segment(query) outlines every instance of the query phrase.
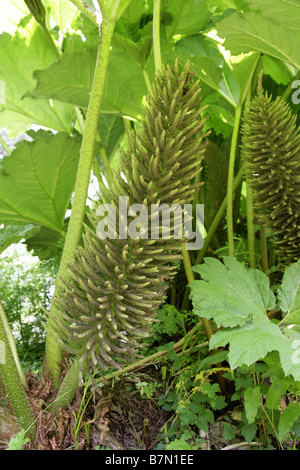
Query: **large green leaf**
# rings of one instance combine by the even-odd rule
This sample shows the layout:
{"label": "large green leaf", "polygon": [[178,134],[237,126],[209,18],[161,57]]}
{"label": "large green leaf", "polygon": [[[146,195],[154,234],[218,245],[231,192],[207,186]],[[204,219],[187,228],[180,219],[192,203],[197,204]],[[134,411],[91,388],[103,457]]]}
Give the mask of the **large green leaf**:
{"label": "large green leaf", "polygon": [[38,80],[36,89],[32,92],[26,95],[39,98],[53,99],[85,108],[88,108],[89,99],[92,86],[97,52],[93,47],[80,52],[72,53],[65,53],[59,61],[54,63],[44,70],[40,71],[37,76]]}
{"label": "large green leaf", "polygon": [[[270,18],[262,13],[252,12],[243,14],[236,12],[223,20],[216,26],[219,36],[225,39],[224,44],[225,48],[230,50],[232,54],[237,55],[244,52],[258,51],[287,62],[300,69],[300,28],[295,29],[291,27],[284,12],[280,15],[276,15],[276,18]],[[278,20],[281,15],[281,21]]]}
{"label": "large green leaf", "polygon": [[26,25],[26,30],[19,29],[13,37],[7,33],[0,34],[0,54],[1,58],[0,73],[1,87],[0,100],[0,127],[8,126],[8,131],[11,136],[15,136],[20,132],[25,132],[32,124],[41,125],[57,131],[63,131],[70,132],[73,114],[73,108],[60,103],[51,102],[48,100],[38,102],[30,98],[23,98],[24,94],[35,86],[35,80],[33,77],[33,70],[46,68],[57,59],[50,47],[40,26],[36,24],[33,21]]}
{"label": "large green leaf", "polygon": [[205,264],[196,266],[192,269],[200,274],[203,280],[190,283],[193,288],[192,295],[194,308],[194,312],[199,315],[214,319],[218,326],[232,327],[244,324],[255,315],[260,316],[265,315],[265,310],[274,308],[275,302],[275,298],[268,285],[268,277],[259,271],[247,270],[234,257],[224,257],[224,264],[218,260],[213,258],[205,258]]}
{"label": "large green leaf", "polygon": [[[64,54],[59,62],[52,65],[38,74],[38,83],[35,89],[30,95],[41,98],[49,98],[82,107],[87,108],[91,91],[96,57],[96,49],[92,48],[81,52],[69,53]],[[147,94],[147,89],[141,68],[125,49],[114,42],[111,48],[106,81],[101,111],[105,113],[116,113],[130,116],[136,118],[140,116],[143,96]]]}
{"label": "large green leaf", "polygon": [[258,386],[254,387],[249,387],[245,390],[244,397],[244,404],[246,417],[249,424],[251,424],[254,422],[259,408],[261,396],[260,388],[261,387]]}
{"label": "large green leaf", "polygon": [[7,32],[13,35],[18,27],[19,22],[28,12],[28,10],[24,1],[25,0],[13,0],[15,1],[0,0],[0,32]]}
{"label": "large green leaf", "polygon": [[[118,12],[117,18],[119,18],[128,7],[130,4],[132,0],[121,0],[120,6]],[[112,9],[113,9],[115,4],[115,0],[103,0],[109,14],[110,14]],[[135,3],[137,3],[136,1]]]}
{"label": "large green leaf", "polygon": [[222,69],[220,66],[220,62],[221,56],[216,47],[213,47],[212,44],[201,35],[192,35],[194,36],[189,36],[177,42],[174,48],[174,52],[169,52],[170,58],[173,62],[176,56],[181,64],[185,64],[187,60],[191,60],[193,65],[193,69],[201,81],[201,87],[204,83],[214,90],[218,91],[222,77]]}
{"label": "large green leaf", "polygon": [[117,22],[115,30],[117,33],[136,42],[138,42],[141,37],[141,29],[147,24],[151,22],[152,24],[153,8],[153,0],[135,0],[131,1],[127,8],[122,12],[122,4],[121,5],[120,11],[122,15]]}
{"label": "large green leaf", "polygon": [[48,228],[44,227],[36,227],[34,234],[26,239],[24,243],[26,244],[27,250],[33,254],[34,256],[38,256],[41,260],[49,259],[57,256],[61,256],[65,239],[65,233],[61,234]]}
{"label": "large green leaf", "polygon": [[289,377],[282,377],[278,379],[277,379],[270,385],[266,394],[266,407],[270,409],[278,409],[279,403],[280,398],[288,391],[291,385],[292,379]]}
{"label": "large green leaf", "polygon": [[264,16],[281,25],[289,28],[289,30],[293,30],[299,33],[300,31],[299,17],[300,13],[300,4],[298,0],[250,0],[249,5],[252,9],[260,13]]}
{"label": "large green leaf", "polygon": [[123,118],[118,115],[101,113],[99,119],[98,127],[101,140],[101,143],[105,149],[108,158],[110,159],[113,155],[119,144],[125,131],[124,125]]}
{"label": "large green leaf", "polygon": [[50,134],[46,133],[33,142],[22,141],[17,146],[10,157],[4,157],[1,163],[0,172],[0,223],[21,225],[31,223],[43,226],[61,232],[63,228],[65,215],[75,183],[81,140],[69,137],[66,133]]}
{"label": "large green leaf", "polygon": [[17,243],[35,229],[35,225],[31,224],[26,225],[8,225],[3,227],[0,231],[0,254],[4,252],[11,244]]}
{"label": "large green leaf", "polygon": [[266,55],[262,55],[262,64],[264,71],[264,75],[270,75],[273,80],[279,84],[287,85],[291,80],[291,70],[284,66],[284,64],[279,60],[273,57]]}
{"label": "large green leaf", "polygon": [[168,22],[165,27],[167,36],[170,40],[175,35],[190,35],[198,33],[205,28],[207,23],[210,18],[211,14],[208,9],[206,0],[179,0],[175,1],[163,0],[162,5],[162,11],[169,14]]}
{"label": "large green leaf", "polygon": [[269,351],[279,351],[282,368],[286,375],[292,374],[296,380],[300,380],[300,372],[299,365],[292,361],[293,355],[295,351],[293,348],[293,341],[289,340],[283,336],[278,326],[270,322],[266,316],[264,319],[255,318],[241,327],[230,328],[218,331],[212,337],[210,341],[210,347],[213,348],[224,346],[228,343],[230,344],[230,351],[228,355],[230,366],[234,369],[244,364],[249,365],[264,358]]}
{"label": "large green leaf", "polygon": [[194,312],[200,316],[213,319],[220,328],[210,339],[210,348],[224,346],[230,343],[228,359],[232,368],[238,367],[244,364],[249,365],[263,358],[271,351],[279,351],[281,365],[285,375],[292,375],[296,380],[300,380],[299,355],[300,334],[294,329],[288,329],[283,333],[278,325],[271,322],[266,314],[266,310],[273,309],[275,305],[275,297],[269,286],[269,281],[266,275],[258,270],[248,269],[232,257],[224,257],[224,264],[217,259],[209,258],[205,259],[205,264],[192,268],[201,275],[202,280],[191,283]]}
{"label": "large green leaf", "polygon": [[286,268],[283,278],[282,283],[278,290],[279,305],[282,310],[285,314],[285,322],[294,323],[300,324],[300,259],[298,262]]}
{"label": "large green leaf", "polygon": [[285,436],[290,430],[291,428],[298,419],[300,416],[300,407],[299,403],[293,402],[289,403],[282,413],[282,414],[280,418],[278,429],[279,433],[278,433],[280,441],[281,440],[283,440]]}
{"label": "large green leaf", "polygon": [[54,20],[56,24],[59,28],[61,32],[64,32],[64,28],[67,26],[71,26],[74,20],[78,14],[78,10],[75,6],[71,1],[59,0],[43,0],[43,3],[48,12],[50,9],[50,16],[52,21]]}

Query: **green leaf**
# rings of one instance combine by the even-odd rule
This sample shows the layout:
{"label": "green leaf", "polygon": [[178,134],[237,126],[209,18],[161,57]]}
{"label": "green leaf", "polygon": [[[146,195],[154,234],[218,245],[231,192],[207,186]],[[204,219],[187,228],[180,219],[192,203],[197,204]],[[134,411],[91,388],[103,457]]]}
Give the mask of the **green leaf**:
{"label": "green leaf", "polygon": [[[43,0],[43,4],[48,11],[50,10],[50,16],[52,21],[54,20],[59,27],[60,31],[63,32],[66,27],[71,26],[73,22],[78,14],[78,10],[75,5],[71,1],[67,2],[62,0]],[[53,28],[52,24],[51,25]]]}
{"label": "green leaf", "polygon": [[227,423],[225,421],[223,424],[224,429],[223,432],[223,438],[226,440],[230,440],[234,438],[235,437],[235,433],[233,427]]}
{"label": "green leaf", "polygon": [[100,116],[98,125],[99,133],[101,139],[101,143],[105,149],[108,158],[110,159],[113,155],[117,148],[123,136],[125,131],[123,119],[119,116],[114,114],[107,114],[101,113]]}
{"label": "green leaf", "polygon": [[[223,46],[230,50],[233,55],[237,55],[244,52],[258,51],[289,63],[300,69],[300,48],[297,46],[300,42],[300,34],[299,23],[297,28],[290,27],[287,16],[283,13],[279,14],[279,9],[275,18],[264,17],[263,13],[250,12],[243,15],[240,13],[234,13],[217,24],[218,36],[225,39]],[[293,18],[297,18],[299,8],[297,8],[297,15]]]}
{"label": "green leaf", "polygon": [[170,20],[165,27],[167,36],[170,40],[175,35],[181,34],[184,35],[189,35],[196,34],[205,28],[207,23],[210,18],[211,14],[208,9],[206,4],[206,0],[178,0],[175,2],[171,2],[167,0],[162,1],[162,11],[165,15],[167,12],[170,16]]}
{"label": "green leaf", "polygon": [[275,298],[269,287],[268,277],[259,271],[248,270],[233,257],[224,257],[224,264],[219,260],[212,258],[205,258],[205,264],[193,267],[193,270],[199,273],[203,280],[194,282],[190,284],[194,288],[191,295],[193,300],[194,312],[199,315],[208,318],[214,318],[218,326],[228,327],[232,327],[245,324],[251,317],[256,316],[261,317],[265,315],[265,310],[274,308],[275,304]]}
{"label": "green leaf", "polygon": [[295,360],[293,363],[293,353],[295,356],[295,351],[293,348],[293,342],[285,338],[282,334],[279,327],[269,321],[267,317],[264,319],[251,321],[240,327],[229,329],[220,330],[214,334],[210,341],[210,349],[217,347],[223,346],[230,342],[230,351],[228,357],[231,367],[234,368],[244,365],[242,364],[250,365],[259,360],[265,357],[268,352],[276,350],[280,352],[280,358],[283,369],[286,375],[292,374],[296,380],[300,380],[300,373],[299,366]]}
{"label": "green leaf", "polygon": [[124,12],[128,7],[130,4],[132,0],[121,0],[121,2],[117,17],[117,19],[121,17]]}
{"label": "green leaf", "polygon": [[212,10],[214,12],[223,12],[228,9],[234,9],[243,10],[246,8],[248,11],[248,2],[245,0],[207,0],[208,8]]}
{"label": "green leaf", "polygon": [[110,53],[107,76],[101,111],[109,113],[117,113],[139,119],[142,114],[142,105],[143,97],[147,95],[148,91],[141,66],[136,63],[129,54],[128,49],[125,50],[114,41]]}
{"label": "green leaf", "polygon": [[259,12],[264,16],[277,23],[283,26],[287,27],[291,30],[296,32],[300,32],[299,18],[300,10],[300,5],[298,1],[282,0],[251,0],[249,4],[250,8]]}
{"label": "green leaf", "polygon": [[[219,63],[221,56],[217,49],[201,35],[194,35],[183,38],[175,44],[174,51],[170,52],[168,56],[170,61],[174,61],[176,57],[183,66],[187,60],[192,60],[193,65],[193,69],[197,75],[201,80],[201,86],[203,87],[207,86],[218,92],[222,76],[222,70]],[[206,89],[204,88],[202,96],[205,96],[207,93]]]}
{"label": "green leaf", "polygon": [[7,450],[22,450],[22,446],[28,442],[29,442],[29,438],[25,437],[25,431],[23,428],[17,435],[10,440]]}
{"label": "green leaf", "polygon": [[166,450],[193,450],[193,448],[186,440],[182,439],[177,439],[172,442],[166,445]]}
{"label": "green leaf", "polygon": [[32,252],[33,256],[38,256],[40,260],[46,260],[52,258],[56,256],[61,256],[64,242],[65,238],[64,234],[61,234],[56,231],[50,229],[45,227],[36,227],[35,234],[26,239],[25,243],[29,252]]}
{"label": "green leaf", "polygon": [[[91,91],[93,79],[96,56],[96,49],[90,48],[80,52],[70,53],[65,53],[62,57],[60,61],[43,70],[38,73],[38,82],[36,88],[26,95],[31,97],[52,99],[77,106],[87,108]],[[105,87],[101,111],[103,113],[116,113],[135,118],[139,118],[142,112],[142,99],[147,93],[147,89],[143,74],[142,69],[130,55],[128,49],[125,50],[114,41],[111,47]]]}
{"label": "green leaf", "polygon": [[[0,78],[1,82],[0,105],[0,127],[8,126],[8,131],[11,136],[15,136],[21,132],[25,132],[32,124],[41,125],[57,131],[65,131],[70,132],[73,115],[73,109],[71,107],[47,100],[38,102],[30,98],[24,98],[25,93],[36,85],[33,76],[33,70],[46,68],[57,59],[49,45],[40,26],[35,23],[30,22],[25,32],[20,28],[14,38],[7,33],[0,34],[0,51],[1,59]],[[31,36],[28,35],[28,29]]]}
{"label": "green leaf", "polygon": [[278,290],[278,294],[279,306],[285,314],[285,322],[300,324],[300,259],[297,262],[286,268],[282,281],[281,285]]}
{"label": "green leaf", "polygon": [[204,368],[208,365],[212,365],[220,363],[226,360],[228,353],[228,351],[221,351],[221,352],[210,355],[206,357],[201,361],[198,369],[199,371]]}
{"label": "green leaf", "polygon": [[294,423],[296,422],[300,415],[300,404],[298,403],[289,403],[285,409],[282,413],[279,421],[278,430],[279,430],[278,435],[280,440],[283,440],[286,435],[290,430]]}
{"label": "green leaf", "polygon": [[24,1],[25,0],[14,0],[13,2],[9,1],[9,8],[7,8],[7,4],[8,4],[7,0],[0,0],[0,31],[9,33],[13,35],[18,27],[19,21],[29,12]]}
{"label": "green leaf", "polygon": [[248,88],[251,83],[253,72],[256,68],[259,57],[259,54],[255,53],[250,53],[248,54],[241,54],[235,57],[230,56],[230,64],[240,90],[240,96],[244,102],[246,92]]}
{"label": "green leaf", "polygon": [[26,225],[10,225],[4,226],[4,228],[0,230],[0,254],[2,253],[11,245],[18,242],[35,229],[35,225],[31,224]]}
{"label": "green leaf", "polygon": [[246,417],[249,424],[250,424],[254,423],[259,407],[261,394],[259,385],[254,388],[252,387],[247,388],[244,393],[244,402]]}
{"label": "green leaf", "polygon": [[86,108],[88,107],[90,93],[92,87],[94,71],[96,60],[96,51],[93,47],[80,52],[70,53],[65,53],[59,62],[53,64],[46,69],[41,71],[37,75],[37,85],[34,91],[30,92],[25,96],[30,96],[38,98],[54,99],[81,107]]}
{"label": "green leaf", "polygon": [[[142,31],[141,30],[145,24],[152,22],[153,12],[153,0],[134,0],[136,1],[131,1],[127,8],[125,9],[120,18],[117,22],[115,30],[117,33],[121,34],[125,37],[137,42],[140,40]],[[122,12],[122,4],[120,10]]]}
{"label": "green leaf", "polygon": [[39,138],[33,142],[22,141],[18,144],[10,157],[4,157],[1,163],[0,182],[0,222],[6,224],[15,224],[19,225],[31,223],[49,228],[61,232],[63,228],[65,215],[75,183],[80,147],[80,140],[69,136],[64,133],[53,134],[47,133],[41,137],[42,133],[38,133]]}
{"label": "green leaf", "polygon": [[255,423],[251,423],[253,424],[246,424],[241,430],[241,432],[244,437],[248,443],[250,443],[254,437],[256,433],[257,429],[257,427]]}
{"label": "green leaf", "polygon": [[269,76],[278,84],[288,85],[291,79],[291,75],[289,70],[284,65],[281,61],[273,57],[267,56],[269,55],[264,55],[262,58],[262,65],[264,70],[264,74]]}
{"label": "green leaf", "polygon": [[292,382],[292,379],[289,377],[283,377],[283,378],[275,380],[268,389],[266,396],[266,407],[270,409],[274,410],[278,409],[279,401],[281,397],[285,394]]}
{"label": "green leaf", "polygon": [[299,355],[300,333],[294,329],[287,329],[283,334],[279,326],[271,322],[266,315],[266,310],[273,309],[275,305],[275,297],[269,286],[269,282],[266,275],[258,270],[248,269],[232,257],[225,257],[223,265],[219,260],[212,258],[205,259],[205,264],[192,268],[201,275],[204,280],[191,282],[194,312],[202,317],[213,318],[217,325],[221,327],[210,339],[210,349],[230,344],[228,359],[232,368],[236,368],[245,364],[249,366],[255,362],[263,358],[271,351],[278,351],[282,367],[285,375],[292,375],[296,380],[300,380]]}

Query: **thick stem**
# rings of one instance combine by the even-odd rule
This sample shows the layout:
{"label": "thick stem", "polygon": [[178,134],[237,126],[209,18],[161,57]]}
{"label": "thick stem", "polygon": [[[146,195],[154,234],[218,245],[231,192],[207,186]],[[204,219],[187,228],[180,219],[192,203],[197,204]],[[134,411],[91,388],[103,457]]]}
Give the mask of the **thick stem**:
{"label": "thick stem", "polygon": [[15,360],[14,355],[11,349],[10,341],[4,324],[2,320],[5,316],[4,310],[0,302],[0,368],[1,382],[4,387],[10,404],[18,421],[20,428],[25,430],[25,434],[28,438],[34,436],[35,427],[34,429],[35,418],[34,414],[27,399],[24,387],[20,378],[19,372]]}
{"label": "thick stem", "polygon": [[[188,280],[189,283],[192,283],[195,279],[192,269],[190,258],[185,246],[183,246],[182,251],[184,263],[185,270]],[[203,324],[206,336],[207,336],[208,340],[210,339],[214,332],[213,331],[210,323],[208,319],[202,317],[201,320]],[[226,383],[221,371],[218,371],[216,375],[217,376],[217,380],[220,387],[221,392],[225,395],[226,395]],[[223,365],[219,364],[215,367],[217,367],[221,368],[222,366]],[[193,289],[191,286],[191,290]]]}
{"label": "thick stem", "polygon": [[69,0],[93,23],[98,26],[97,18],[95,14],[89,9],[83,1],[79,0]]}
{"label": "thick stem", "polygon": [[249,258],[250,268],[255,269],[256,267],[255,243],[255,234],[253,218],[254,217],[253,204],[253,191],[248,181],[248,178],[246,178],[247,186],[247,197],[246,201],[247,219],[248,244]]}
{"label": "thick stem", "polygon": [[232,136],[230,153],[228,173],[227,198],[227,210],[228,244],[228,248],[229,256],[234,256],[234,239],[233,216],[233,186],[235,165],[235,161],[237,146],[239,131],[241,115],[242,108],[242,104],[240,101],[237,105],[235,112],[235,116],[233,132]]}
{"label": "thick stem", "polygon": [[[248,176],[246,175],[247,198],[246,199],[247,223],[248,246],[249,256],[250,268],[254,269],[256,268],[255,245],[254,217],[253,196],[253,191]],[[251,87],[249,87],[248,90],[245,103],[245,111],[248,112],[250,104],[251,98]]]}
{"label": "thick stem", "polygon": [[53,404],[53,410],[54,415],[58,415],[59,410],[61,407],[65,407],[69,405],[74,397],[76,388],[78,387],[79,381],[79,361],[75,360],[70,368],[67,373],[62,383],[55,401]]}
{"label": "thick stem", "polygon": [[268,257],[268,253],[266,237],[266,230],[264,226],[261,226],[260,229],[260,242],[261,260],[262,268],[263,272],[267,272],[269,268]]}
{"label": "thick stem", "polygon": [[[104,89],[110,46],[115,24],[115,19],[109,19],[104,17],[101,26],[101,35],[99,44],[93,85],[87,115],[85,129],[82,142],[80,158],[75,188],[75,193],[73,203],[71,216],[65,243],[56,284],[56,290],[54,296],[57,295],[57,287],[60,283],[60,279],[68,275],[68,265],[74,258],[80,240],[85,212],[86,202],[90,176],[94,155],[94,147],[96,138],[98,121]],[[54,386],[58,388],[60,380],[60,364],[62,357],[61,349],[49,333],[46,342],[46,356],[48,368],[54,379]],[[52,301],[51,314],[55,316],[55,311]],[[117,0],[116,7],[120,5],[121,0]],[[51,320],[48,327],[51,331]]]}
{"label": "thick stem", "polygon": [[[189,284],[193,282],[195,279],[193,271],[192,272],[192,267],[189,254],[187,250],[185,245],[183,245],[182,250],[183,260],[186,276]],[[204,318],[201,318],[205,331],[207,338],[210,339],[213,333],[209,320],[203,317]]]}
{"label": "thick stem", "polygon": [[24,372],[23,371],[19,358],[16,347],[15,341],[8,321],[3,307],[0,300],[0,319],[5,330],[7,340],[8,340],[10,347],[11,352],[13,356],[20,379],[25,389],[26,387],[27,390],[27,384]]}
{"label": "thick stem", "polygon": [[154,56],[155,70],[156,72],[160,69],[162,64],[161,55],[160,34],[160,0],[154,0],[153,21],[153,46]]}
{"label": "thick stem", "polygon": [[48,29],[45,24],[41,26],[43,27],[42,28],[46,38],[52,50],[55,54],[58,60],[60,58],[60,54],[58,49]]}
{"label": "thick stem", "polygon": [[[203,246],[199,252],[196,260],[195,265],[200,264],[202,261],[212,240],[213,236],[219,225],[223,217],[226,210],[227,204],[227,195],[222,202],[216,215],[215,216],[213,221],[205,238]],[[241,183],[243,179],[245,168],[245,164],[243,164],[240,169],[233,183],[232,188],[233,194]]]}

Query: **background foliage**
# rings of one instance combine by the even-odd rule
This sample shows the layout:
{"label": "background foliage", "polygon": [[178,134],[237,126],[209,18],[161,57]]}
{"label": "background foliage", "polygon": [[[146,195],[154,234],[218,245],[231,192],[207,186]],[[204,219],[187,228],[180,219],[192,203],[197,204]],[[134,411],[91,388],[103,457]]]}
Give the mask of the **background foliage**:
{"label": "background foliage", "polygon": [[[144,355],[162,354],[160,386],[140,380],[137,388],[141,394],[156,401],[157,405],[173,417],[161,434],[158,448],[181,449],[206,448],[209,430],[215,447],[219,439],[231,445],[236,437],[264,448],[296,448],[299,440],[299,340],[300,270],[299,261],[282,271],[273,248],[269,229],[266,233],[268,269],[264,269],[261,245],[262,232],[257,220],[252,221],[254,254],[249,241],[249,204],[251,200],[248,181],[240,179],[232,191],[232,186],[243,166],[241,132],[245,101],[254,96],[258,74],[263,67],[263,88],[273,97],[284,96],[299,125],[299,102],[291,100],[292,85],[300,76],[300,50],[299,1],[272,0],[161,0],[160,39],[162,62],[173,64],[177,57],[181,68],[189,60],[202,89],[202,105],[209,105],[202,115],[207,117],[204,130],[210,132],[203,172],[200,177],[204,183],[194,202],[205,202],[205,223],[209,241],[200,252],[190,254],[196,281],[188,286],[184,265],[178,266],[178,274],[157,314],[160,323],[152,325],[152,333],[145,343]],[[0,1],[0,151],[0,266],[1,270],[0,297],[17,341],[17,348],[24,368],[40,368],[44,346],[44,309],[48,309],[69,223],[85,121],[92,88],[99,37],[94,2],[83,2],[90,8],[85,16],[72,2],[64,0],[44,1],[47,32],[33,17],[22,0]],[[89,194],[86,203],[86,216],[93,202],[99,198],[99,181],[102,174],[109,180],[110,168],[119,169],[119,146],[126,146],[125,131],[135,125],[138,129],[143,118],[143,107],[155,70],[153,47],[153,0],[122,0],[112,39],[97,134]],[[17,255],[7,256],[9,246],[20,242],[30,253],[39,257],[39,263],[27,266]],[[227,194],[231,197],[234,257],[230,253],[228,213],[223,209],[217,228],[211,229]],[[198,317],[210,319],[216,332],[208,343]],[[219,372],[230,386],[225,396],[217,379]],[[101,3],[109,9],[113,3],[106,0]]]}

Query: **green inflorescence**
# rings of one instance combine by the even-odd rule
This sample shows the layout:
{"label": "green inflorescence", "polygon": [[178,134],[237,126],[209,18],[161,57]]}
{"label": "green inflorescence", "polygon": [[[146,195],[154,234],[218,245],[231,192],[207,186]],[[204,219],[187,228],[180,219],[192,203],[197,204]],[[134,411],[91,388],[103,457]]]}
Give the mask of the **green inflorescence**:
{"label": "green inflorescence", "polygon": [[144,112],[145,116],[138,133],[133,131],[127,135],[127,151],[122,150],[120,157],[120,173],[114,173],[112,188],[102,185],[101,192],[102,202],[112,204],[116,209],[117,227],[113,238],[99,239],[95,231],[99,220],[96,206],[90,217],[91,227],[86,226],[83,237],[84,245],[78,248],[76,259],[69,267],[70,276],[65,280],[55,303],[56,314],[54,320],[57,339],[63,349],[79,356],[81,373],[85,367],[90,375],[108,367],[120,368],[138,357],[139,340],[149,334],[149,327],[155,319],[157,309],[163,301],[169,282],[176,273],[176,263],[181,257],[178,250],[182,241],[174,238],[174,226],[169,239],[143,237],[122,239],[119,235],[120,231],[118,205],[120,196],[127,196],[129,205],[142,203],[146,208],[153,204],[186,204],[193,200],[194,193],[201,185],[191,182],[200,170],[206,143],[203,132],[204,120],[201,116],[204,108],[200,107],[200,88],[187,64],[180,73],[177,63],[172,67],[163,67],[157,75]]}
{"label": "green inflorescence", "polygon": [[254,190],[256,216],[258,223],[270,229],[272,242],[280,264],[288,265],[298,260],[300,256],[300,133],[296,125],[296,116],[292,114],[288,104],[279,97],[273,101],[271,96],[264,92],[260,78],[257,89],[257,95],[252,101],[244,116],[242,147],[243,155],[247,163],[247,171],[250,183]]}

